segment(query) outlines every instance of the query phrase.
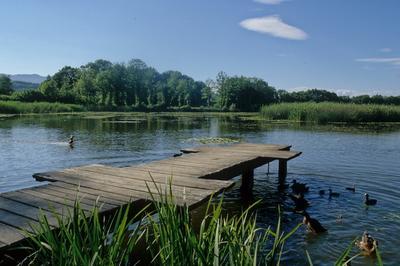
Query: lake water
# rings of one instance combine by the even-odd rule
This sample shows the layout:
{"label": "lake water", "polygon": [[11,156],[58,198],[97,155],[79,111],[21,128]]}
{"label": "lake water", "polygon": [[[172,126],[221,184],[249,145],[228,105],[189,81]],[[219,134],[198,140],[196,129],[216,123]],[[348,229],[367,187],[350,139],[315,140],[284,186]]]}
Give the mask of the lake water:
{"label": "lake water", "polygon": [[[178,115],[166,114],[125,114],[117,116],[109,114],[45,115],[0,118],[0,193],[42,184],[33,180],[32,173],[96,163],[124,166],[170,157],[181,148],[198,145],[196,139],[207,137],[229,137],[257,143],[292,144],[294,150],[303,151],[302,155],[288,163],[288,181],[294,178],[307,183],[312,189],[305,197],[313,204],[308,210],[311,216],[316,218],[330,231],[326,234],[318,236],[309,235],[303,227],[285,244],[284,265],[306,265],[305,250],[309,252],[315,265],[331,265],[352,240],[367,230],[378,240],[385,265],[400,265],[400,127],[396,125],[376,125],[365,127],[331,126],[311,126],[295,124],[272,124],[254,119],[251,115],[243,115],[182,114]],[[284,226],[286,232],[303,220],[301,216],[291,212],[291,201],[277,190],[277,164],[271,163],[269,176],[267,166],[257,169],[255,173],[254,200],[262,199],[258,209],[258,224],[264,227],[275,224],[278,203],[282,203]],[[231,213],[249,204],[241,200],[238,186],[225,194],[225,208]],[[331,199],[319,196],[318,190],[330,188],[341,193],[339,198]],[[363,192],[368,192],[372,198],[377,198],[377,206],[366,207],[363,203]],[[352,265],[373,265],[376,260],[359,256]],[[66,143],[70,135],[75,135],[77,142],[75,148],[71,150]],[[348,192],[344,188],[356,184],[356,193]],[[356,254],[355,247],[352,254]]]}

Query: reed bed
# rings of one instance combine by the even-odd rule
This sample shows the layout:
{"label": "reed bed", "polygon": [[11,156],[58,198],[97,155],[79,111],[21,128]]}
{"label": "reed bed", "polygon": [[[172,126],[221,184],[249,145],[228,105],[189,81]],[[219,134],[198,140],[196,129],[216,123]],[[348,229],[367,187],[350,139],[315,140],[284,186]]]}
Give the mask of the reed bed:
{"label": "reed bed", "polygon": [[80,112],[85,111],[85,108],[82,106],[74,104],[52,103],[44,102],[29,102],[7,101],[0,101],[0,113],[7,114],[16,114],[39,113],[50,113],[73,112]]}
{"label": "reed bed", "polygon": [[322,124],[331,122],[354,123],[383,122],[400,122],[400,106],[365,104],[351,104],[326,102],[318,103],[309,102],[307,103],[284,103],[265,106],[262,107],[260,112],[262,117],[268,120],[287,120],[303,122],[314,122]]}

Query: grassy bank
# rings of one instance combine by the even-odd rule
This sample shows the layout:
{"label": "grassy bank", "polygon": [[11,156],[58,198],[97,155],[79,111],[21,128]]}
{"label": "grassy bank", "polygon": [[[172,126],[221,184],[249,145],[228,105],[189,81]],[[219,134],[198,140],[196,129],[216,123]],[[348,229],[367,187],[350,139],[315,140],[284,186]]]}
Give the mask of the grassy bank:
{"label": "grassy bank", "polygon": [[0,101],[0,113],[7,114],[15,114],[38,113],[50,113],[73,112],[78,112],[85,111],[85,108],[83,106],[72,104],[53,103],[43,102],[29,102],[7,101]]}
{"label": "grassy bank", "polygon": [[352,123],[383,122],[400,122],[400,106],[360,104],[347,104],[323,102],[324,103],[313,103],[286,103],[264,106],[261,109],[261,114],[263,118],[270,120],[280,120],[303,121],[321,123],[337,122]]}
{"label": "grassy bank", "polygon": [[109,106],[97,105],[87,106],[76,104],[67,104],[55,102],[26,102],[3,100],[0,99],[0,114],[16,114],[39,113],[52,113],[75,112],[82,112],[86,111],[97,112],[222,112],[218,109],[213,107],[196,107],[186,106],[176,107],[148,106]]}

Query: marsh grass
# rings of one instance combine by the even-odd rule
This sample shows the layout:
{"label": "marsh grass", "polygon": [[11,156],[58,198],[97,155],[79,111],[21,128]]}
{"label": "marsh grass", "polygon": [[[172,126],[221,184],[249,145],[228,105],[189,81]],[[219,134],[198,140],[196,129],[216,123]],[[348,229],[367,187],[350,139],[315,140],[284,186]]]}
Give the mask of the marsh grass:
{"label": "marsh grass", "polygon": [[86,109],[82,106],[74,104],[53,103],[43,102],[29,102],[7,101],[0,101],[0,113],[9,114],[16,114],[39,113],[50,113],[73,112],[80,112]]}
{"label": "marsh grass", "polygon": [[26,264],[33,265],[127,265],[130,261],[132,252],[136,247],[143,234],[140,230],[140,225],[134,231],[128,228],[136,218],[129,219],[129,206],[125,208],[121,208],[111,219],[107,220],[100,214],[99,207],[95,206],[88,216],[80,206],[79,201],[76,201],[73,209],[64,217],[54,213],[59,228],[55,229],[50,225],[46,216],[42,215],[39,220],[39,227],[33,228],[33,233],[24,232],[29,238],[32,251],[31,255],[27,259]]}
{"label": "marsh grass", "polygon": [[152,263],[156,265],[275,265],[280,261],[285,241],[298,229],[299,225],[287,233],[282,232],[280,217],[275,230],[268,228],[259,228],[256,224],[256,216],[251,214],[254,204],[237,216],[223,216],[223,197],[216,205],[210,200],[206,209],[206,216],[202,219],[199,231],[195,231],[191,221],[189,208],[175,206],[172,191],[164,193],[158,191],[162,197],[162,201],[154,204],[157,215],[157,220],[152,216],[148,216],[151,225],[148,232],[149,249],[154,259]]}
{"label": "marsh grass", "polygon": [[323,124],[332,122],[353,123],[384,122],[400,122],[400,106],[379,105],[367,104],[348,104],[324,102],[318,103],[308,102],[310,103],[286,103],[264,106],[261,109],[261,116],[268,120],[287,120],[305,122],[314,122]]}

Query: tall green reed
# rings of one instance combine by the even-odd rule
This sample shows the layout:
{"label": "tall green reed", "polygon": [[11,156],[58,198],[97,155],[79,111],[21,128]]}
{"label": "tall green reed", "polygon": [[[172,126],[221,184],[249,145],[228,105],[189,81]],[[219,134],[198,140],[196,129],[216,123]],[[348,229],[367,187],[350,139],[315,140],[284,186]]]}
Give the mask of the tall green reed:
{"label": "tall green reed", "polygon": [[33,233],[24,232],[29,236],[32,253],[27,259],[29,260],[29,265],[127,265],[130,261],[130,256],[144,233],[140,231],[140,225],[133,230],[128,229],[136,217],[130,219],[129,216],[130,211],[129,206],[122,208],[110,219],[106,219],[100,214],[100,210],[97,203],[89,214],[88,214],[81,208],[78,199],[73,207],[65,217],[55,213],[52,213],[57,220],[58,229],[53,229],[46,216],[42,215],[39,220],[39,227],[33,228]]}
{"label": "tall green reed", "polygon": [[243,211],[241,215],[229,217],[223,214],[223,198],[216,205],[210,200],[207,206],[206,215],[201,222],[199,231],[197,233],[192,225],[189,208],[186,206],[180,207],[175,204],[171,191],[159,192],[163,199],[155,202],[155,209],[157,216],[148,216],[151,225],[147,234],[147,239],[149,243],[149,250],[154,258],[152,262],[157,265],[274,265],[279,264],[285,241],[298,229],[299,225],[287,234],[282,231],[280,217],[275,232],[270,228],[259,228],[256,223],[256,216],[250,213],[255,204]]}
{"label": "tall green reed", "polygon": [[348,104],[325,102],[320,103],[309,102],[305,103],[286,103],[264,106],[262,107],[260,112],[262,117],[269,120],[282,120],[301,121],[321,123],[337,122],[352,123],[381,122],[400,122],[400,106],[379,105],[367,104]]}

